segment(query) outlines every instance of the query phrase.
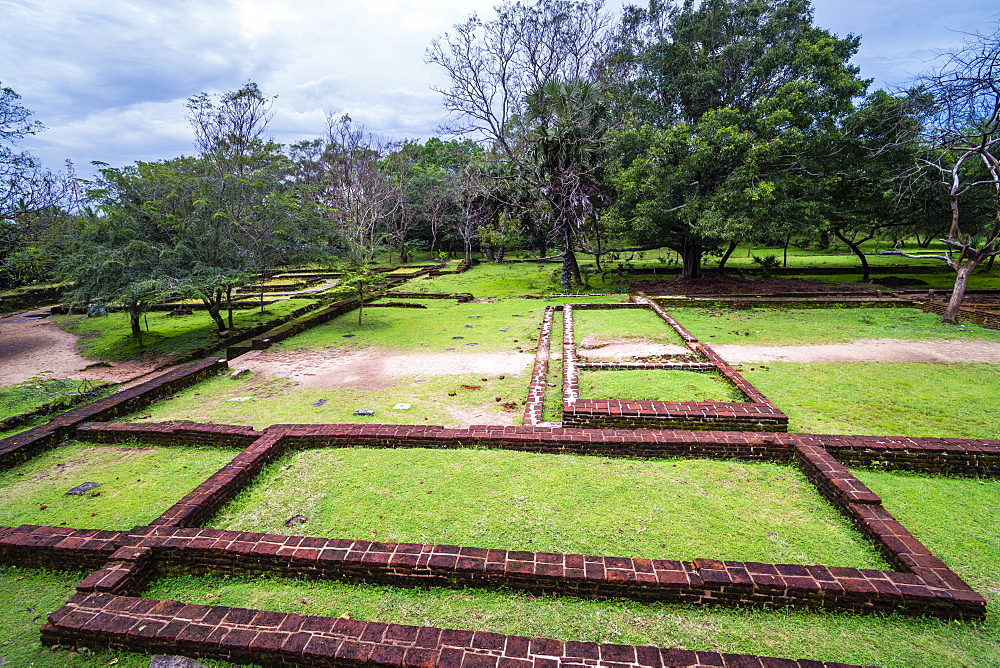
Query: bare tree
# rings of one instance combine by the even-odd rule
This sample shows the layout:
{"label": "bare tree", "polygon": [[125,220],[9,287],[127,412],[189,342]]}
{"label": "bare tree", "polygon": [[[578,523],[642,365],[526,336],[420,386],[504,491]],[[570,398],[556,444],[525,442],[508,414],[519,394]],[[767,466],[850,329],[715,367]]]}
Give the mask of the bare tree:
{"label": "bare tree", "polygon": [[[908,257],[941,259],[957,273],[950,301],[943,317],[943,322],[955,324],[966,289],[969,274],[984,261],[1000,253],[997,241],[1000,236],[1000,26],[992,33],[971,35],[961,50],[945,55],[943,64],[935,71],[919,79],[923,89],[934,96],[936,108],[928,120],[922,140],[926,148],[920,160],[921,166],[938,174],[941,184],[947,191],[950,210],[950,222],[947,234],[941,241],[948,247],[947,253],[920,255],[900,253]],[[964,203],[984,189],[988,190],[993,204],[990,219],[985,221],[969,213]]]}
{"label": "bare tree", "polygon": [[[598,100],[596,93],[585,88],[594,81],[611,42],[612,21],[603,8],[603,0],[539,0],[534,4],[509,3],[498,8],[495,20],[483,22],[476,15],[432,43],[426,59],[445,68],[451,79],[451,86],[440,90],[453,117],[449,131],[485,140],[504,159],[516,166],[518,177],[528,182],[547,200],[563,251],[563,284],[567,289],[574,278],[573,236],[583,212],[591,208],[586,173],[593,171],[594,163],[584,164],[574,160],[602,140],[606,125],[585,127]],[[576,144],[561,155],[575,158],[568,160],[552,160],[562,150],[550,141],[554,136],[560,142],[571,136]],[[575,129],[568,126],[576,121],[583,124]]]}
{"label": "bare tree", "polygon": [[348,115],[337,117],[331,114],[327,118],[327,131],[324,138],[325,147],[320,159],[322,172],[319,178],[319,200],[340,242],[344,244],[351,262],[360,265],[371,264],[378,252],[390,238],[386,223],[401,209],[403,200],[400,181],[390,176],[383,167],[383,160],[388,153],[389,146],[354,123]]}

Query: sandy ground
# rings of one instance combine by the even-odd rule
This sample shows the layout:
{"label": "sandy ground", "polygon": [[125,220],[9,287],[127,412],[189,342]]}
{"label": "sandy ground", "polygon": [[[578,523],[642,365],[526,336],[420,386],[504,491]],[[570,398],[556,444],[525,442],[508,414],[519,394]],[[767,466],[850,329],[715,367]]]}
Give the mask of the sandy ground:
{"label": "sandy ground", "polygon": [[390,386],[393,378],[404,376],[434,376],[472,373],[488,375],[511,374],[519,373],[532,364],[535,356],[527,353],[417,353],[409,355],[388,354],[383,350],[372,348],[357,350],[287,351],[255,351],[230,361],[230,367],[234,369],[248,369],[257,374],[287,378],[308,387],[353,387],[366,390],[379,390]]}
{"label": "sandy ground", "polygon": [[891,339],[863,339],[848,343],[790,346],[761,346],[728,344],[710,345],[714,350],[730,363],[743,363],[776,361],[815,362],[871,361],[920,362],[1000,362],[1000,342],[986,341],[965,341],[949,340],[911,341]]}
{"label": "sandy ground", "polygon": [[635,357],[670,356],[691,354],[689,350],[683,345],[634,342],[616,342],[593,347],[578,346],[577,355],[581,358],[594,361],[629,361]]}
{"label": "sandy ground", "polygon": [[133,380],[151,372],[158,367],[157,361],[142,361],[110,362],[111,366],[101,366],[88,369],[96,361],[80,355],[75,348],[77,336],[64,331],[45,318],[25,317],[40,310],[0,317],[0,386],[12,385],[23,381],[43,371],[51,371],[50,377],[80,379],[119,383]]}

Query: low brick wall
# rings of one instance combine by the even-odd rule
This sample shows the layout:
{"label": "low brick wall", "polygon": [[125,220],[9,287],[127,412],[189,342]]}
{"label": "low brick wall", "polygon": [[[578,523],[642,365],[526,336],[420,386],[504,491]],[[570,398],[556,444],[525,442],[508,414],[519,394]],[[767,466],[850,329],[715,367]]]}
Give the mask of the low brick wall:
{"label": "low brick wall", "polygon": [[[1000,312],[980,308],[963,306],[959,308],[959,321],[970,322],[991,329],[1000,329]],[[927,300],[925,301],[914,301],[915,306],[927,312],[943,316],[947,308],[947,303]]]}
{"label": "low brick wall", "polygon": [[[958,619],[982,619],[986,601],[908,532],[830,452],[908,452],[899,465],[944,457],[955,468],[964,454],[966,466],[1000,460],[1000,441],[829,436],[711,431],[629,431],[484,426],[465,429],[398,425],[278,425],[258,433],[246,427],[193,424],[99,424],[81,425],[77,435],[107,442],[137,437],[151,443],[170,436],[197,443],[199,438],[253,441],[240,455],[150,525],[123,532],[28,526],[0,529],[0,560],[35,567],[101,566],[77,586],[80,594],[54,614],[42,632],[46,644],[116,646],[145,651],[167,648],[190,655],[268,663],[297,641],[305,648],[313,636],[301,636],[303,618],[334,626],[342,621],[133,598],[153,576],[187,573],[270,574],[406,586],[507,587],[538,593],[595,598],[616,597],[704,606],[754,605],[927,615]],[[545,452],[654,456],[721,457],[795,462],[825,497],[869,537],[897,570],[888,571],[791,564],[769,564],[701,559],[682,561],[500,550],[446,545],[398,544],[182,527],[204,521],[288,447],[493,447]],[[288,651],[280,660],[314,666],[320,655]],[[366,652],[386,651],[376,638]],[[290,632],[278,639],[279,628]]]}
{"label": "low brick wall", "polygon": [[176,367],[150,380],[60,414],[45,424],[0,440],[0,471],[25,461],[46,448],[54,446],[70,435],[78,425],[92,421],[101,421],[127,414],[146,407],[155,401],[199,382],[228,367],[226,362],[216,357]]}
{"label": "low brick wall", "polygon": [[245,663],[264,663],[268,665],[396,667],[439,666],[502,666],[506,668],[554,668],[558,666],[613,666],[617,668],[671,668],[700,666],[778,668],[853,668],[847,665],[699,651],[509,636],[497,633],[369,622],[362,620],[309,616],[128,597],[101,592],[76,594],[67,604],[51,614],[42,630],[42,640],[48,646],[79,645],[97,648],[114,647],[132,651],[175,654]]}
{"label": "low brick wall", "polygon": [[543,314],[535,357],[524,410],[522,424],[532,426],[538,425],[543,422],[544,400],[547,387],[548,361],[549,361],[551,333],[555,308],[547,306]]}
{"label": "low brick wall", "polygon": [[460,303],[470,302],[474,299],[474,295],[470,293],[433,293],[413,292],[391,291],[384,294],[385,297],[389,297],[413,299],[432,299],[455,300]]}

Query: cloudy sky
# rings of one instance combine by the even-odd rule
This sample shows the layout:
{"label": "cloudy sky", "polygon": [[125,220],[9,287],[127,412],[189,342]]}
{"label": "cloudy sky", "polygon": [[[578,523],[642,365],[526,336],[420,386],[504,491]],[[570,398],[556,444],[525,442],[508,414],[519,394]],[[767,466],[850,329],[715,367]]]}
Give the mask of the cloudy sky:
{"label": "cloudy sky", "polygon": [[[52,169],[61,169],[64,159],[71,158],[81,176],[92,174],[91,160],[119,166],[138,160],[152,160],[193,153],[192,136],[184,118],[186,98],[198,93],[236,90],[248,81],[256,81],[266,95],[276,95],[271,131],[277,140],[287,143],[321,134],[325,112],[348,113],[369,130],[394,139],[430,137],[444,117],[440,97],[430,86],[445,84],[441,69],[422,61],[430,41],[473,12],[490,17],[495,0],[0,0],[0,83],[15,90],[48,130],[22,143]],[[963,31],[990,30],[1000,16],[995,0],[814,0],[816,24],[839,34],[862,34],[862,46],[856,62],[877,85],[898,85],[925,68],[935,51],[960,44]],[[622,0],[608,0],[609,8],[619,9]]]}

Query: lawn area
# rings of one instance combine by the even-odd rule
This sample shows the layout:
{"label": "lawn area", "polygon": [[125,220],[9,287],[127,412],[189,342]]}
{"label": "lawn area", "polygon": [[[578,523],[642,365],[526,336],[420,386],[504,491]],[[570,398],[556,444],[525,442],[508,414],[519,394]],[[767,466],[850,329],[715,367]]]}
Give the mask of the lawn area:
{"label": "lawn area", "polygon": [[[1000,331],[988,329],[970,323],[957,327],[941,323],[940,316],[909,308],[767,309],[674,308],[670,314],[703,343],[714,344],[779,345],[800,345],[851,342],[861,339],[891,338],[905,340],[977,340],[1000,341]],[[664,308],[671,312],[670,301],[663,301]]]}
{"label": "lawn area", "polygon": [[[395,289],[406,291],[446,292],[451,293],[465,292],[472,293],[476,298],[495,297],[512,297],[526,295],[559,294],[564,292],[559,284],[561,265],[557,263],[538,264],[531,262],[521,262],[506,264],[484,263],[472,267],[463,273],[432,277],[422,277],[408,281],[404,286]],[[606,279],[601,279],[600,275],[590,276],[589,281],[590,285],[577,290],[582,293],[608,293],[623,292],[625,288],[619,277],[609,274]],[[627,296],[623,294],[615,301],[625,301]],[[581,262],[581,266],[592,266],[593,262]],[[591,301],[591,298],[582,299],[576,301]]]}
{"label": "lawn area", "polygon": [[[123,360],[134,359],[142,355],[163,356],[170,355],[180,357],[192,351],[218,342],[216,326],[205,310],[201,308],[191,315],[170,316],[168,312],[157,311],[148,313],[143,316],[144,331],[148,323],[149,332],[143,332],[143,347],[131,337],[128,314],[122,312],[100,317],[89,317],[77,315],[57,316],[52,320],[66,331],[80,336],[77,346],[81,354],[95,359],[112,360]],[[310,300],[292,299],[277,302],[267,306],[267,312],[263,314],[256,308],[234,310],[234,324],[236,328],[247,328],[281,316],[308,305]]]}
{"label": "lawn area", "polygon": [[983,363],[959,363],[943,364],[888,362],[847,362],[825,363],[771,362],[766,364],[744,365],[742,374],[789,416],[789,432],[971,438],[997,438],[1000,419],[1000,365]]}
{"label": "lawn area", "polygon": [[593,601],[561,597],[540,597],[518,592],[443,589],[415,590],[387,587],[263,578],[259,579],[187,577],[158,581],[147,595],[196,603],[251,607],[298,614],[349,615],[355,619],[491,631],[511,634],[752,654],[900,668],[911,667],[1000,666],[1000,526],[1000,486],[999,482],[855,471],[915,535],[989,599],[987,621],[975,623],[898,616],[755,609],[695,609],[678,605],[644,604],[621,600]]}
{"label": "lawn area", "polygon": [[[181,391],[168,401],[160,401],[133,415],[130,420],[156,422],[187,419],[199,422],[249,425],[262,429],[273,424],[310,423],[401,424],[471,424],[520,423],[530,372],[530,368],[519,373],[484,376],[477,374],[434,375],[394,377],[376,391],[351,387],[308,387],[287,379],[249,374],[234,380],[227,375],[218,376]],[[354,415],[355,410],[375,410],[374,415]],[[406,410],[393,409],[400,403],[411,404]]]}
{"label": "lawn area", "polygon": [[451,300],[420,300],[426,308],[364,308],[362,326],[358,326],[358,311],[353,311],[306,331],[275,346],[279,350],[330,349],[336,348],[348,350],[371,346],[381,346],[399,351],[438,352],[450,349],[460,353],[475,353],[520,350],[534,352],[541,321],[547,302],[515,298],[480,302],[458,303]]}
{"label": "lawn area", "polygon": [[691,402],[746,402],[746,397],[719,373],[669,369],[639,370],[596,370],[580,369],[579,374],[579,389],[581,399],[620,399]]}
{"label": "lawn area", "polygon": [[650,308],[634,308],[620,309],[609,310],[589,309],[573,309],[574,338],[578,345],[594,339],[601,341],[613,340],[650,343],[684,345],[683,339]]}
{"label": "lawn area", "polygon": [[[114,446],[72,442],[44,453],[20,465],[0,473],[0,488],[3,500],[0,506],[0,526],[17,526],[24,524],[57,526],[66,525],[76,528],[127,529],[150,522],[230,460],[239,451],[228,448]],[[67,491],[84,482],[98,482],[99,486],[92,491],[98,495],[68,495]]]}
{"label": "lawn area", "polygon": [[389,542],[443,543],[478,547],[691,560],[700,557],[771,562],[873,567],[882,562],[869,545],[819,495],[797,469],[774,464],[699,460],[647,461],[479,450],[386,449],[310,449],[291,454],[274,464],[211,521],[213,528],[288,533],[284,520],[301,513],[309,519],[295,531],[312,536],[361,538]]}

